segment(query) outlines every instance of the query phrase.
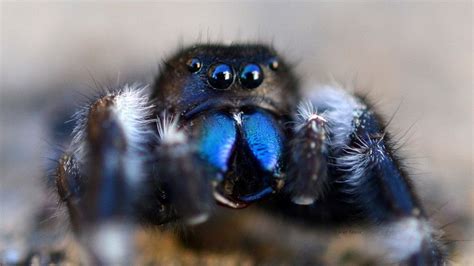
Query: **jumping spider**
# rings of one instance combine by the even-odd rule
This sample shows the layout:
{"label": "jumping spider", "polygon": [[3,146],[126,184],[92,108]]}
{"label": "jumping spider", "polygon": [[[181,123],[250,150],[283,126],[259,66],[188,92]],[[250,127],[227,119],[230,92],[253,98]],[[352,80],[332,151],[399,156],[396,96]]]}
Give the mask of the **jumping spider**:
{"label": "jumping spider", "polygon": [[[128,85],[105,92],[76,113],[72,144],[58,162],[55,182],[60,200],[65,205],[73,231],[87,252],[90,263],[130,262],[130,251],[120,245],[109,255],[105,248],[108,228],[116,226],[115,234],[124,235],[136,224],[157,226],[176,223],[191,225],[204,223],[220,205],[235,209],[243,208],[256,201],[263,209],[311,223],[315,221],[347,221],[351,223],[366,223],[378,228],[391,229],[386,241],[377,242],[391,261],[415,265],[445,264],[445,255],[396,153],[382,120],[364,98],[353,95],[339,87],[330,85],[303,92],[291,67],[270,47],[263,45],[198,45],[182,50],[167,61],[153,86]],[[132,227],[119,227],[126,224]]]}

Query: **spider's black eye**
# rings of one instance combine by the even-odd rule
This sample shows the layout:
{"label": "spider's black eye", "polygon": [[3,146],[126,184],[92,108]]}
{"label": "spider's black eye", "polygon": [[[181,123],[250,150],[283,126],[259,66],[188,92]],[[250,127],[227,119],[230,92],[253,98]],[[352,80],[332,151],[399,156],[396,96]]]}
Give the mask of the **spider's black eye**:
{"label": "spider's black eye", "polygon": [[243,87],[250,89],[252,89],[258,87],[262,82],[264,77],[263,76],[263,72],[259,65],[255,64],[246,64],[242,69],[240,73],[240,81]]}
{"label": "spider's black eye", "polygon": [[275,58],[273,58],[269,60],[268,65],[268,66],[271,70],[276,71],[278,69],[279,65],[279,63],[277,59]]}
{"label": "spider's black eye", "polygon": [[188,69],[191,73],[195,73],[199,71],[201,69],[202,65],[201,61],[200,60],[196,58],[191,58],[193,59],[189,59],[186,63]]}
{"label": "spider's black eye", "polygon": [[208,73],[208,80],[211,86],[216,89],[222,90],[226,89],[233,83],[234,79],[234,74],[232,69],[229,65],[220,63],[211,66]]}

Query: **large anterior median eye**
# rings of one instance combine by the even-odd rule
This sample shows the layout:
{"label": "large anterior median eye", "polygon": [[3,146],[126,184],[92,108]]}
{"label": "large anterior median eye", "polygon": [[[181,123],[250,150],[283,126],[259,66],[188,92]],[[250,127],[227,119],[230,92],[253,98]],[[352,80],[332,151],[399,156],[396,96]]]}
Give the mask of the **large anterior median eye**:
{"label": "large anterior median eye", "polygon": [[243,87],[250,89],[252,89],[258,87],[262,82],[264,77],[263,76],[263,72],[259,65],[255,64],[246,64],[242,69],[240,73],[240,81]]}
{"label": "large anterior median eye", "polygon": [[213,88],[222,90],[226,89],[233,83],[234,79],[234,75],[233,70],[229,65],[221,63],[219,63],[211,66],[208,73],[208,80],[210,84]]}

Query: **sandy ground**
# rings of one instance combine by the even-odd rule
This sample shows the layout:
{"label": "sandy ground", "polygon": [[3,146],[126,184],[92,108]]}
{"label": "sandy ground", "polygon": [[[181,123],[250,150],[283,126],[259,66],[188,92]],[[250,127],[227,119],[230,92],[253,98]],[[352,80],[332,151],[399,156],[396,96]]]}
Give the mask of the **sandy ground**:
{"label": "sandy ground", "polygon": [[[40,181],[54,137],[51,122],[67,118],[70,113],[61,113],[62,107],[76,104],[78,95],[90,93],[94,78],[103,83],[114,83],[117,79],[150,82],[157,71],[157,62],[169,55],[181,44],[190,44],[196,41],[250,41],[271,42],[288,58],[297,64],[296,68],[308,89],[312,84],[329,81],[331,77],[355,87],[377,102],[378,109],[388,117],[397,112],[389,128],[407,141],[404,152],[412,168],[411,172],[429,213],[435,212],[433,218],[441,225],[455,221],[445,229],[453,240],[472,240],[472,220],[474,193],[473,176],[472,33],[472,6],[471,2],[363,3],[344,1],[337,3],[296,4],[252,3],[221,3],[203,4],[196,2],[174,4],[158,3],[54,3],[2,2],[1,10],[0,181],[0,248],[13,247],[21,251],[24,244],[12,239],[27,232],[34,215],[46,194]],[[461,264],[474,264],[474,257],[468,254],[472,241],[463,241],[458,244],[456,261]]]}

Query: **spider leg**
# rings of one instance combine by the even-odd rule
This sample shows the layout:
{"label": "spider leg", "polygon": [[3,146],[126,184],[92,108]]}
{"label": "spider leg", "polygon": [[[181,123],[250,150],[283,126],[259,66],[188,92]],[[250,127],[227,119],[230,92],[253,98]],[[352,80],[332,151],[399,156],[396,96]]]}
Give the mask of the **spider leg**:
{"label": "spider leg", "polygon": [[146,89],[135,86],[126,86],[115,92],[109,92],[91,104],[86,106],[75,115],[76,126],[73,132],[73,139],[70,150],[60,159],[57,171],[56,185],[60,199],[67,207],[72,228],[78,238],[88,252],[90,263],[99,264],[108,264],[123,263],[131,260],[133,253],[133,244],[134,204],[140,184],[146,176],[146,144],[149,138],[149,132],[147,124],[152,110],[146,94]]}
{"label": "spider leg", "polygon": [[[375,227],[369,238],[374,248],[380,250],[387,262],[404,262],[412,265],[443,264],[445,256],[442,247],[437,240],[437,232],[430,224],[417,198],[413,187],[396,154],[389,137],[384,128],[384,123],[365,100],[350,94],[342,89],[326,85],[310,96],[311,108],[305,107],[306,113],[300,111],[305,119],[300,119],[297,124],[292,156],[298,155],[288,172],[294,175],[287,178],[295,184],[289,187],[293,202],[301,204],[313,204],[305,209],[310,217],[320,202],[315,200],[329,187],[328,194],[337,195],[343,202],[341,206],[350,206],[358,211],[347,214],[353,219],[357,216]],[[297,201],[300,194],[307,201]],[[328,207],[325,212],[339,212]],[[298,149],[308,154],[298,154]],[[317,189],[318,183],[325,187]],[[304,192],[294,191],[299,188]]]}
{"label": "spider leg", "polygon": [[213,204],[211,184],[205,164],[201,162],[197,146],[179,125],[176,116],[164,114],[157,119],[152,119],[156,109],[150,102],[146,87],[126,86],[118,90],[109,92],[86,106],[75,115],[76,124],[71,147],[60,159],[56,173],[57,194],[68,210],[71,227],[87,251],[91,264],[121,264],[133,261],[133,234],[136,224],[160,225],[176,221],[182,221],[188,225],[200,223],[206,220]]}
{"label": "spider leg", "polygon": [[162,116],[158,118],[157,122],[158,136],[158,144],[154,152],[154,163],[153,180],[157,183],[156,185],[163,188],[166,193],[167,200],[172,207],[176,217],[182,220],[185,224],[192,225],[201,223],[207,220],[210,213],[213,202],[212,195],[212,187],[208,177],[208,172],[198,153],[198,149],[191,138],[186,134],[184,129],[179,128],[178,119],[178,115],[171,115],[163,112]]}
{"label": "spider leg", "polygon": [[328,185],[328,154],[329,150],[327,138],[328,139],[327,123],[326,119],[315,110],[311,102],[307,101],[301,103],[298,107],[294,129],[294,136],[290,143],[290,157],[288,169],[288,177],[289,181],[286,189],[291,195],[291,199],[295,204],[302,205],[308,205],[312,204],[325,193]]}

